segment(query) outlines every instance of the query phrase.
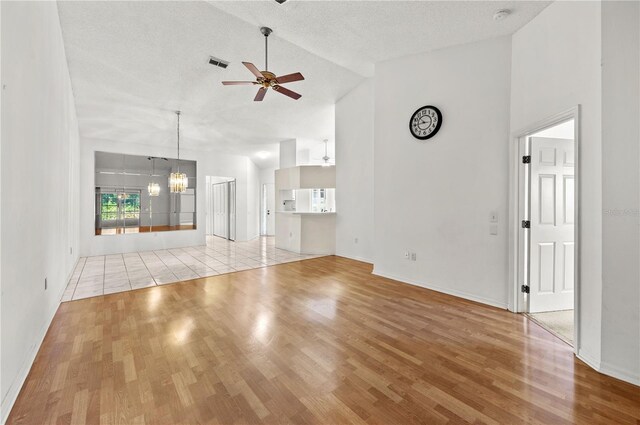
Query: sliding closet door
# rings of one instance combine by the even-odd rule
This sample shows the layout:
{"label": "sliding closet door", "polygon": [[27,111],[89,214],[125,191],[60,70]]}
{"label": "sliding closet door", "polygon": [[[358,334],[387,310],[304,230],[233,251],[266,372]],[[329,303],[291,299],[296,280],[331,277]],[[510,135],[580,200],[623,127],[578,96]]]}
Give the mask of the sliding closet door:
{"label": "sliding closet door", "polygon": [[229,239],[235,241],[236,237],[236,181],[234,180],[228,183],[228,203],[229,207],[228,211],[229,219],[228,223],[229,233]]}
{"label": "sliding closet door", "polygon": [[212,185],[213,191],[212,190],[213,206],[213,235],[226,238],[228,237],[228,204],[227,183],[220,183]]}

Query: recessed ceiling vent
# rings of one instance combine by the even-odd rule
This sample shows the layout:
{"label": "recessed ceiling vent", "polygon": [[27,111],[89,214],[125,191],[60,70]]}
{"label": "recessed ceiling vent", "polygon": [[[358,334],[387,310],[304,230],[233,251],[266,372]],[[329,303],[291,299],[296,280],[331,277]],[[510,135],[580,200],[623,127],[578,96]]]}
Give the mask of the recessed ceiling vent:
{"label": "recessed ceiling vent", "polygon": [[230,62],[214,57],[215,56],[210,56],[209,60],[209,64],[225,69],[228,67],[229,63]]}

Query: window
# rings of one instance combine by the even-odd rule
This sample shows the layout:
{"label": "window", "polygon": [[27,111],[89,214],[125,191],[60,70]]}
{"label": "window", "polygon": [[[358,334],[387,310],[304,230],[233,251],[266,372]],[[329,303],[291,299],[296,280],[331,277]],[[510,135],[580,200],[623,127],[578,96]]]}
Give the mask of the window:
{"label": "window", "polygon": [[129,191],[117,190],[102,191],[105,189],[97,189],[97,200],[98,224],[99,234],[110,234],[114,231],[104,232],[103,229],[110,229],[115,230],[115,233],[125,233],[125,228],[131,228],[126,230],[126,233],[137,232],[140,225],[140,191],[128,190]]}
{"label": "window", "polygon": [[326,208],[326,189],[312,189],[312,207],[311,211],[316,212],[325,212]]}

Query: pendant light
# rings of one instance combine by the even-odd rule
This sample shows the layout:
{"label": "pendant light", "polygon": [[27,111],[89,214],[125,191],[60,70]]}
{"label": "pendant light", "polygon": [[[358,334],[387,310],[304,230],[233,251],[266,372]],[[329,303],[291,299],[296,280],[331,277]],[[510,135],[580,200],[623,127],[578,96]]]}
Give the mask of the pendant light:
{"label": "pendant light", "polygon": [[150,157],[152,164],[151,180],[148,185],[148,193],[150,197],[155,197],[159,196],[160,190],[160,185],[157,183],[153,182],[153,178],[155,174],[155,159],[154,157]]}
{"label": "pendant light", "polygon": [[186,173],[181,173],[179,168],[180,154],[180,111],[176,111],[177,119],[177,160],[178,158],[177,172],[170,173],[169,180],[169,188],[171,193],[185,193],[188,186],[188,179]]}
{"label": "pendant light", "polygon": [[325,154],[323,158],[324,162],[322,165],[324,167],[328,167],[332,165],[333,164],[329,163],[330,158],[328,155],[327,151],[327,147],[328,139],[324,139],[325,149]]}

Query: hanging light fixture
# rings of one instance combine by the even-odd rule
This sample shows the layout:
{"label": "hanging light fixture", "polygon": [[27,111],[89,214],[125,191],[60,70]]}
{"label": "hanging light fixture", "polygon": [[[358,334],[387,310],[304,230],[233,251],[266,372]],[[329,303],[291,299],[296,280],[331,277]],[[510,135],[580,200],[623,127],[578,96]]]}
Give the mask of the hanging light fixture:
{"label": "hanging light fixture", "polygon": [[334,164],[329,163],[330,158],[328,155],[327,151],[327,147],[328,139],[324,139],[325,149],[325,154],[323,158],[324,162],[322,165],[324,167],[328,167]]}
{"label": "hanging light fixture", "polygon": [[180,151],[180,111],[176,111],[177,119],[177,153],[178,159],[177,172],[170,173],[169,180],[169,188],[171,193],[185,193],[188,186],[188,179],[186,173],[181,173],[179,169]]}
{"label": "hanging light fixture", "polygon": [[153,182],[153,178],[155,174],[155,158],[153,157],[148,158],[152,161],[152,165],[151,180],[148,185],[148,193],[150,197],[155,197],[159,196],[160,190],[160,185],[157,183]]}

